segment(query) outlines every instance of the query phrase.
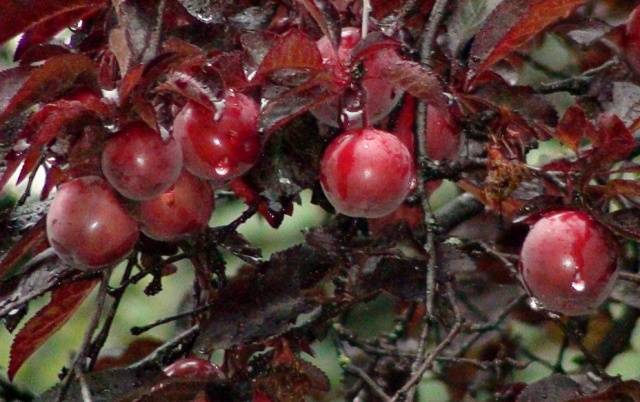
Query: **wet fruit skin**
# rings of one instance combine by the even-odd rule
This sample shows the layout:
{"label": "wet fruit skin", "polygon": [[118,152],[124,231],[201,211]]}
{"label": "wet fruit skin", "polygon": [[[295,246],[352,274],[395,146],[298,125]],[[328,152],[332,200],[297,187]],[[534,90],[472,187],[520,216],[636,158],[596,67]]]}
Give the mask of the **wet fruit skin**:
{"label": "wet fruit skin", "polygon": [[49,209],[46,222],[48,239],[51,245],[60,258],[79,269],[91,270],[115,264],[127,256],[133,249],[139,235],[138,226],[123,207],[114,192],[106,181],[96,176],[88,176],[72,180],[60,186]]}
{"label": "wet fruit skin", "polygon": [[[394,49],[383,49],[376,53],[365,57],[363,63],[365,72],[362,81],[362,86],[366,93],[366,107],[368,123],[374,124],[385,118],[398,103],[403,92],[395,88],[385,76],[385,68],[393,61],[400,58]],[[329,39],[325,36],[317,42],[318,48],[323,58],[324,64],[332,70],[337,84],[346,88],[351,81],[352,67],[351,53],[360,40],[360,29],[350,27],[342,29],[341,42],[337,55]],[[339,100],[335,98],[311,110],[313,114],[322,123],[335,127],[339,127]]]}
{"label": "wet fruit skin", "polygon": [[184,163],[187,170],[198,177],[213,181],[215,185],[225,184],[231,180],[242,175],[254,165],[259,157],[261,150],[261,140],[258,131],[258,106],[252,99],[242,94],[228,91],[220,105],[221,109],[214,112],[199,104],[192,101],[188,102],[174,120],[173,134],[182,147],[184,156]]}
{"label": "wet fruit skin", "polygon": [[548,310],[569,315],[581,315],[590,313],[600,305],[608,296],[617,275],[617,262],[618,248],[615,240],[610,232],[585,212],[577,210],[567,210],[546,213],[534,224],[525,239],[521,252],[520,268],[523,280],[531,295]]}
{"label": "wet fruit skin", "polygon": [[161,241],[177,241],[202,230],[208,223],[214,208],[214,194],[208,183],[184,171],[175,184],[163,194],[153,199],[141,202],[139,206],[139,217],[141,224],[141,231],[150,238]]}
{"label": "wet fruit skin", "polygon": [[156,197],[164,192],[175,183],[181,173],[183,162],[182,152],[177,142],[172,137],[166,142],[161,138],[160,134],[143,123],[135,123],[124,128],[107,141],[102,154],[102,167],[103,173],[110,184],[122,195],[133,200],[146,200]]}
{"label": "wet fruit skin", "polygon": [[321,184],[325,194],[330,202],[339,213],[354,217],[376,218],[389,214],[400,206],[411,190],[415,173],[411,154],[404,144],[395,136],[389,133],[370,128],[345,132],[334,139],[324,153],[321,163]]}
{"label": "wet fruit skin", "polygon": [[176,361],[172,364],[164,368],[163,372],[169,377],[177,377],[201,379],[219,379],[224,378],[224,375],[220,368],[208,361],[203,359],[190,357],[191,358],[184,358]]}

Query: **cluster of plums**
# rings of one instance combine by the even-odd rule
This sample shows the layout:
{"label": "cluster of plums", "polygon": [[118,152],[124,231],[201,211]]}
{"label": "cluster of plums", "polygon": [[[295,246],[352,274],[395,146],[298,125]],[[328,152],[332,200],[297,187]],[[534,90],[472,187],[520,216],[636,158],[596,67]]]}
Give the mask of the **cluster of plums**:
{"label": "cluster of plums", "polygon": [[190,101],[175,118],[172,137],[164,141],[158,132],[140,122],[127,125],[107,140],[103,150],[101,164],[104,177],[90,176],[76,178],[61,185],[50,207],[47,218],[47,233],[50,244],[62,259],[81,269],[96,269],[117,263],[132,251],[141,231],[150,238],[162,241],[177,241],[203,229],[208,223],[214,207],[213,186],[220,186],[246,172],[256,161],[260,153],[260,137],[257,129],[258,107],[252,99],[242,94],[227,92],[221,110],[214,111]]}
{"label": "cluster of plums", "polygon": [[[201,230],[207,225],[214,207],[214,199],[211,186],[220,187],[249,170],[261,155],[261,140],[257,129],[259,109],[256,102],[245,95],[230,91],[225,94],[222,108],[213,110],[189,101],[174,120],[173,137],[164,141],[158,133],[142,123],[134,123],[124,127],[107,141],[102,154],[102,171],[105,178],[94,176],[77,178],[60,186],[47,216],[47,232],[50,243],[62,259],[82,269],[93,269],[115,264],[132,251],[141,231],[150,238],[162,241],[176,241]],[[545,213],[532,227],[524,243],[521,254],[521,275],[527,290],[547,309],[571,315],[586,313],[596,308],[608,295],[617,273],[617,246],[613,236],[587,213],[576,209]],[[326,196],[337,212],[353,217],[376,218],[390,214],[400,207],[416,183],[413,152],[396,135],[370,127],[347,130],[333,139],[324,152],[320,168],[320,182]],[[401,94],[383,78],[383,67],[389,58],[398,57],[394,49],[364,57],[365,73],[361,81],[367,96],[365,111],[373,124],[385,117],[396,105]],[[336,51],[324,37],[317,43],[324,62],[343,86],[348,84],[352,67],[351,53],[360,38],[359,30],[348,28],[343,31],[341,47]],[[457,136],[439,111],[430,106],[428,115],[427,152],[433,159],[445,159],[456,151],[458,144]],[[323,123],[338,127],[340,119],[340,102],[335,98],[311,111]]]}

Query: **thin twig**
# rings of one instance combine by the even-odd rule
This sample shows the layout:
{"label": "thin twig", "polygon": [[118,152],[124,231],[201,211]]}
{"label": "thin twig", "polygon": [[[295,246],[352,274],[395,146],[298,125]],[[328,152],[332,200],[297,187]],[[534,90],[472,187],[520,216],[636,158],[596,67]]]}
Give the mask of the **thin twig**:
{"label": "thin twig", "polygon": [[344,370],[353,375],[357,376],[364,381],[375,394],[382,400],[386,402],[391,401],[390,397],[383,390],[365,371],[358,367],[352,364],[345,366]]}
{"label": "thin twig", "polygon": [[422,379],[426,371],[430,369],[434,361],[445,348],[453,341],[463,328],[463,323],[459,321],[453,327],[442,341],[433,349],[422,363],[418,369],[395,395],[391,400],[392,402],[405,401],[406,394],[409,394]]}
{"label": "thin twig", "polygon": [[98,292],[94,314],[90,323],[86,330],[81,347],[70,368],[70,369],[62,383],[56,401],[60,402],[64,401],[72,380],[76,375],[77,370],[83,372],[87,371],[88,367],[86,360],[93,337],[102,317],[106,299],[109,280],[112,270],[108,269],[103,271],[102,278]]}
{"label": "thin twig", "polygon": [[131,256],[128,261],[120,282],[120,286],[116,292],[112,292],[111,295],[114,299],[110,307],[109,311],[100,331],[93,342],[87,356],[89,363],[89,370],[92,370],[97,361],[100,352],[107,340],[121,301],[127,287],[124,285],[129,279],[136,261],[136,256]]}
{"label": "thin twig", "polygon": [[211,308],[215,304],[208,304],[199,307],[190,311],[185,312],[164,318],[144,326],[136,326],[131,328],[130,333],[137,336],[158,326],[175,321],[179,319],[192,316],[205,311]]}
{"label": "thin twig", "polygon": [[133,365],[129,368],[134,369],[152,366],[157,366],[162,367],[166,365],[168,356],[172,355],[176,349],[192,342],[198,334],[200,330],[199,324],[194,326],[184,331],[158,348],[151,354]]}

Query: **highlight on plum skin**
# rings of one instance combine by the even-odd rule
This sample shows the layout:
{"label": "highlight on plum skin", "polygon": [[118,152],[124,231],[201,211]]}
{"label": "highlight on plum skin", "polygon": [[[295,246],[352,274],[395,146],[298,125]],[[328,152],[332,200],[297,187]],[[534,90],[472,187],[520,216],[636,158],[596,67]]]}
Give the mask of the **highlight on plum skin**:
{"label": "highlight on plum skin", "polygon": [[177,142],[172,137],[165,141],[161,138],[160,134],[143,123],[139,122],[126,126],[107,141],[102,154],[102,170],[108,182],[122,195],[133,200],[146,200],[156,197],[164,192],[175,183],[181,173],[183,162],[182,152]]}
{"label": "highlight on plum skin", "polygon": [[191,173],[203,179],[210,180],[216,185],[225,184],[249,170],[257,161],[261,153],[261,140],[258,128],[258,120],[259,108],[254,100],[243,94],[231,91],[227,91],[222,101],[217,106],[215,112],[193,101],[189,101],[175,118],[173,129],[174,136],[181,146],[183,151],[185,168]]}
{"label": "highlight on plum skin", "polygon": [[132,252],[139,235],[138,225],[129,215],[120,202],[115,193],[106,181],[96,176],[87,176],[74,179],[61,185],[52,202],[46,220],[46,227],[48,239],[56,254],[64,261],[81,270],[93,270],[118,263]]}
{"label": "highlight on plum skin", "polygon": [[[399,102],[403,93],[400,89],[394,87],[389,80],[385,78],[385,70],[390,63],[401,59],[396,50],[389,48],[367,56],[363,59],[364,73],[362,80],[362,86],[365,92],[366,111],[369,124],[376,124],[387,116]],[[336,53],[330,41],[326,36],[321,38],[317,43],[324,62],[332,72],[337,85],[346,88],[352,80],[352,69],[354,65],[352,58],[352,52],[361,39],[359,28],[348,27],[342,29],[340,47]],[[311,112],[320,122],[338,128],[341,119],[340,100],[336,97],[313,108]]]}
{"label": "highlight on plum skin", "polygon": [[571,316],[589,314],[599,307],[609,295],[618,273],[618,246],[612,234],[585,211],[577,210],[561,210],[544,214],[532,227],[524,241],[520,256],[520,268],[523,281],[533,300],[534,305],[538,304],[551,311]]}
{"label": "highlight on plum skin", "polygon": [[141,224],[141,231],[149,237],[155,240],[173,242],[184,238],[202,230],[207,226],[214,208],[214,195],[210,184],[184,171],[175,184],[168,191],[153,199],[139,203],[139,217]]}
{"label": "highlight on plum skin", "polygon": [[395,136],[387,132],[370,128],[344,132],[333,140],[323,154],[321,162],[321,183],[324,193],[337,212],[354,217],[376,218],[384,216],[392,212],[400,206],[410,192],[415,179],[415,174],[412,156],[406,146]]}

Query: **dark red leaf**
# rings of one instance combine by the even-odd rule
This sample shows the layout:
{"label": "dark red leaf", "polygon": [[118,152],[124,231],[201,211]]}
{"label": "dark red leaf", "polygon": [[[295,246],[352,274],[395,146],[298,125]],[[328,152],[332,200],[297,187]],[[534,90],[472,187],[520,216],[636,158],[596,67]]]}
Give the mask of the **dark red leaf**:
{"label": "dark red leaf", "polygon": [[598,216],[598,219],[606,226],[614,232],[621,236],[637,241],[640,240],[640,209],[634,208],[629,208],[616,211],[602,216]]}
{"label": "dark red leaf", "polygon": [[27,80],[32,70],[30,67],[21,66],[14,68],[0,71],[0,110],[5,110],[15,95]]}
{"label": "dark red leaf", "polygon": [[328,0],[297,0],[297,2],[301,3],[316,22],[322,31],[329,39],[331,44],[337,49],[341,39],[341,35],[340,16],[332,1]]}
{"label": "dark red leaf", "polygon": [[633,135],[627,128],[622,120],[615,115],[609,114],[604,114],[599,117],[597,124],[598,131],[593,141],[593,150],[590,159],[592,166],[603,166],[627,158],[633,151],[636,145]]}
{"label": "dark red leaf", "polygon": [[96,8],[102,7],[107,4],[107,0],[3,0],[0,4],[0,39],[0,43],[4,42],[20,33],[25,31],[39,24],[47,23],[48,20],[55,19],[62,14],[66,14],[79,9],[85,9],[89,7]]}
{"label": "dark red leaf", "polygon": [[493,66],[497,62],[527,42],[549,25],[570,15],[576,7],[583,4],[587,0],[505,0],[492,12],[477,35],[471,50],[471,78],[476,77]]}
{"label": "dark red leaf", "polygon": [[69,283],[53,291],[50,302],[33,316],[14,338],[11,348],[10,361],[8,369],[8,376],[11,381],[17,372],[23,364],[39,347],[65,324],[97,284],[98,280],[88,280]]}
{"label": "dark red leaf", "polygon": [[561,141],[565,145],[577,152],[583,138],[587,138],[592,139],[596,137],[596,131],[594,126],[588,119],[583,109],[577,105],[573,105],[566,111],[555,130],[554,137]]}
{"label": "dark red leaf", "polygon": [[33,71],[17,92],[3,109],[0,115],[0,122],[3,122],[37,102],[49,101],[54,99],[75,86],[78,82],[82,82],[91,87],[96,86],[97,70],[95,63],[85,55],[69,54],[50,58],[43,66]]}
{"label": "dark red leaf", "polygon": [[322,57],[315,42],[309,38],[306,34],[297,29],[292,29],[283,36],[279,38],[264,58],[257,72],[257,78],[267,77],[272,72],[276,70],[285,69],[318,70],[323,66]]}
{"label": "dark red leaf", "polygon": [[40,44],[28,48],[21,57],[20,62],[23,65],[27,65],[43,61],[48,59],[52,57],[64,55],[71,53],[71,50],[67,47],[61,45],[53,44]]}
{"label": "dark red leaf", "polygon": [[384,49],[398,49],[401,45],[397,40],[392,39],[380,32],[371,32],[364,39],[359,41],[357,45],[353,49],[351,53],[351,62],[353,66],[356,62],[374,54]]}
{"label": "dark red leaf", "polygon": [[157,56],[160,45],[162,23],[166,1],[130,0],[118,0],[114,1],[120,27],[111,31],[110,40],[111,49],[117,58],[122,72],[127,72],[131,66],[147,63]]}
{"label": "dark red leaf", "polygon": [[248,81],[244,69],[244,53],[240,51],[236,51],[234,52],[223,53],[213,57],[208,60],[207,67],[215,70],[223,80],[225,88],[229,89],[230,88],[239,89],[247,87],[251,85]]}
{"label": "dark red leaf", "polygon": [[445,87],[439,79],[436,74],[417,62],[409,61],[399,61],[390,65],[387,70],[387,78],[396,85],[402,88],[417,98],[428,103],[441,110],[448,110],[449,101],[445,93]]}
{"label": "dark red leaf", "polygon": [[262,109],[260,113],[259,124],[260,129],[268,134],[283,126],[295,118],[306,112],[315,106],[335,95],[331,79],[327,74],[322,73],[301,86],[288,91],[277,97],[268,101]]}
{"label": "dark red leaf", "polygon": [[25,52],[36,45],[44,43],[56,34],[70,25],[77,21],[90,16],[98,10],[104,5],[105,1],[98,1],[93,4],[90,2],[84,7],[71,8],[53,16],[26,31],[22,36],[16,49],[14,56],[14,60],[21,60]]}
{"label": "dark red leaf", "polygon": [[44,217],[32,228],[11,248],[0,262],[0,278],[5,279],[13,274],[18,268],[31,260],[35,256],[49,247],[46,234]]}

